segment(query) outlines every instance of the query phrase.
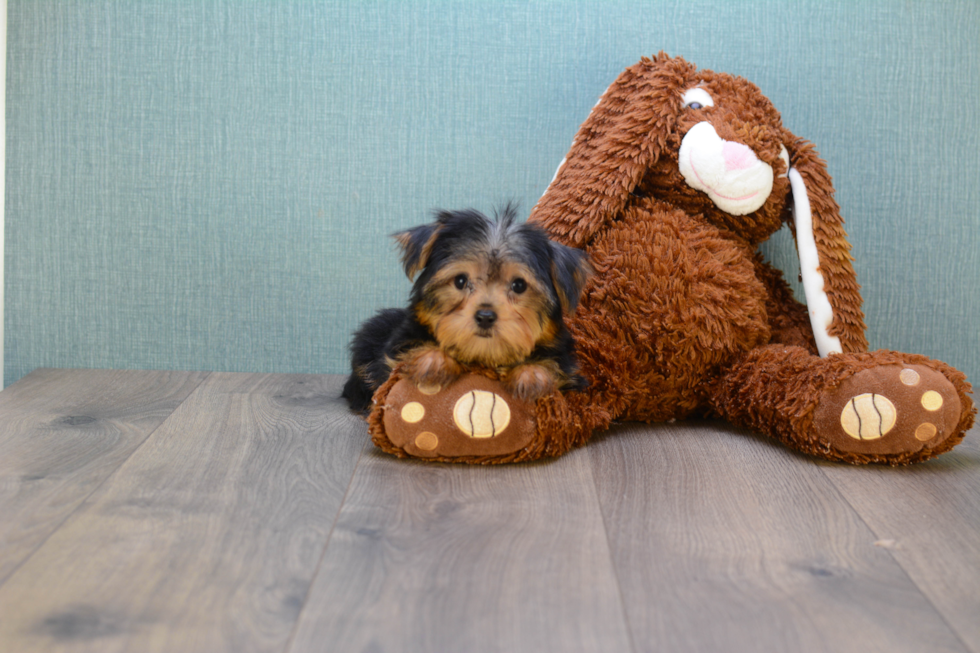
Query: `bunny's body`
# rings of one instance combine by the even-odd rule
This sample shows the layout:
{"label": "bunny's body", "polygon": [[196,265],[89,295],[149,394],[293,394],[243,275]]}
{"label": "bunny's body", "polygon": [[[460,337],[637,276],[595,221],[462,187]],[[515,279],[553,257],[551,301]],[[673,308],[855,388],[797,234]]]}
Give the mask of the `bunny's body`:
{"label": "bunny's body", "polygon": [[[956,445],[972,422],[974,412],[964,375],[935,360],[887,351],[867,353],[860,293],[830,178],[812,146],[784,129],[777,111],[755,86],[742,78],[698,70],[689,63],[662,55],[627,69],[607,90],[580,130],[556,177],[531,215],[563,243],[586,249],[597,271],[571,324],[585,375],[593,382],[585,398],[576,401],[585,433],[614,419],[662,421],[706,412],[775,437],[808,453],[854,462],[902,463],[929,458]],[[810,310],[795,300],[781,274],[763,261],[756,247],[787,222],[794,226]],[[923,397],[939,397],[929,410]]]}

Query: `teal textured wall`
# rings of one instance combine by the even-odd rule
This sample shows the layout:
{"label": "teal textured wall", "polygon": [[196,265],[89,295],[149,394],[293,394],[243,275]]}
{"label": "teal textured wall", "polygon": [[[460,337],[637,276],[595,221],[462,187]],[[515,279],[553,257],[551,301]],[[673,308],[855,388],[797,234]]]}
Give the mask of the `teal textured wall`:
{"label": "teal textured wall", "polygon": [[[528,211],[546,187],[574,134],[600,94],[623,68],[662,49],[707,68],[740,74],[756,82],[775,103],[791,131],[813,141],[829,164],[854,248],[872,345],[938,356],[980,379],[980,3],[970,0],[935,2],[822,0],[797,2],[645,1],[487,2],[123,1],[9,0],[7,107],[5,382],[10,383],[38,366],[156,368],[345,373],[347,339],[357,324],[381,306],[404,304],[408,288],[387,233],[426,221],[431,208],[473,206],[486,210],[513,197]],[[795,278],[792,240],[782,231],[766,251]]]}

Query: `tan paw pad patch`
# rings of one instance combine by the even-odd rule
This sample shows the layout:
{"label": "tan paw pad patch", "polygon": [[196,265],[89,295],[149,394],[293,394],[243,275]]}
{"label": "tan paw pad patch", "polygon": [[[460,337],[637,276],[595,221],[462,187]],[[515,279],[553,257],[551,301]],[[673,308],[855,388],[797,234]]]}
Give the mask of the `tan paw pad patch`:
{"label": "tan paw pad patch", "polygon": [[422,420],[425,415],[425,409],[421,403],[417,402],[409,402],[404,405],[401,410],[401,417],[405,422],[412,423],[416,423]]}
{"label": "tan paw pad patch", "polygon": [[426,451],[433,451],[438,447],[439,441],[438,437],[433,433],[427,431],[423,431],[416,436],[415,441],[415,445],[420,449]]}
{"label": "tan paw pad patch", "polygon": [[940,409],[943,405],[944,401],[942,395],[935,391],[930,390],[924,393],[921,398],[922,407],[931,412],[934,412]]}
{"label": "tan paw pad patch", "polygon": [[506,401],[498,395],[492,392],[481,390],[473,390],[458,399],[453,410],[453,416],[456,427],[465,434],[474,438],[485,438],[494,437],[506,429],[510,421],[510,409]]}
{"label": "tan paw pad patch", "polygon": [[919,425],[915,430],[914,435],[917,440],[925,442],[933,438],[937,432],[937,427],[930,423],[926,422]]}
{"label": "tan paw pad patch", "polygon": [[886,397],[872,393],[865,393],[854,397],[845,405],[841,413],[841,426],[850,437],[861,440],[873,440],[884,436],[894,427],[897,417],[897,412],[893,403]]}
{"label": "tan paw pad patch", "polygon": [[907,386],[916,386],[920,381],[920,376],[914,369],[906,368],[899,373],[899,378],[902,383]]}

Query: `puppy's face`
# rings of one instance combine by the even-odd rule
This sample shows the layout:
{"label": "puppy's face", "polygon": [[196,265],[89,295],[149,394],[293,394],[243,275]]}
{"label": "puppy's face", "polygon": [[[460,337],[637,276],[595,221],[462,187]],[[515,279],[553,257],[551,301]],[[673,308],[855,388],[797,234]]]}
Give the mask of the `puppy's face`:
{"label": "puppy's face", "polygon": [[442,212],[436,222],[396,235],[403,248],[406,271],[410,277],[421,271],[413,289],[411,304],[417,320],[427,327],[447,354],[459,361],[491,367],[510,366],[525,360],[537,346],[550,343],[559,331],[562,314],[574,309],[589,269],[584,253],[547,240],[545,233],[535,226],[514,223],[514,210],[508,207],[498,220],[493,221],[474,211]]}
{"label": "puppy's face", "polygon": [[416,316],[421,323],[428,326],[439,343],[449,354],[458,360],[492,367],[512,365],[524,360],[539,343],[550,341],[558,329],[549,317],[553,303],[549,298],[548,290],[529,267],[498,252],[477,250],[452,259],[436,271],[424,288],[421,302],[416,308]]}

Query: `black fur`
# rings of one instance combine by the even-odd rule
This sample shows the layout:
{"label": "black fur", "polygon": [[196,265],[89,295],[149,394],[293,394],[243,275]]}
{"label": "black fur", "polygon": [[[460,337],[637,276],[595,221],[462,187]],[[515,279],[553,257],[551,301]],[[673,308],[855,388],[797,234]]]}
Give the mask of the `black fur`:
{"label": "black fur", "polygon": [[364,323],[354,335],[350,348],[352,372],[341,394],[355,411],[366,412],[370,409],[374,391],[387,380],[391,370],[389,363],[404,353],[421,345],[438,343],[430,330],[415,319],[416,309],[424,300],[424,289],[435,273],[461,251],[475,248],[506,248],[508,255],[518,259],[533,271],[538,278],[546,281],[550,302],[549,319],[558,326],[558,332],[550,343],[536,347],[527,360],[553,360],[569,380],[562,389],[580,390],[587,386],[585,378],[579,375],[573,340],[564,323],[564,314],[575,310],[589,270],[584,252],[550,241],[541,227],[524,223],[515,224],[516,211],[512,205],[507,205],[495,222],[473,209],[438,212],[435,222],[394,234],[402,248],[405,272],[411,278],[421,272],[413,284],[408,309],[384,309]]}

